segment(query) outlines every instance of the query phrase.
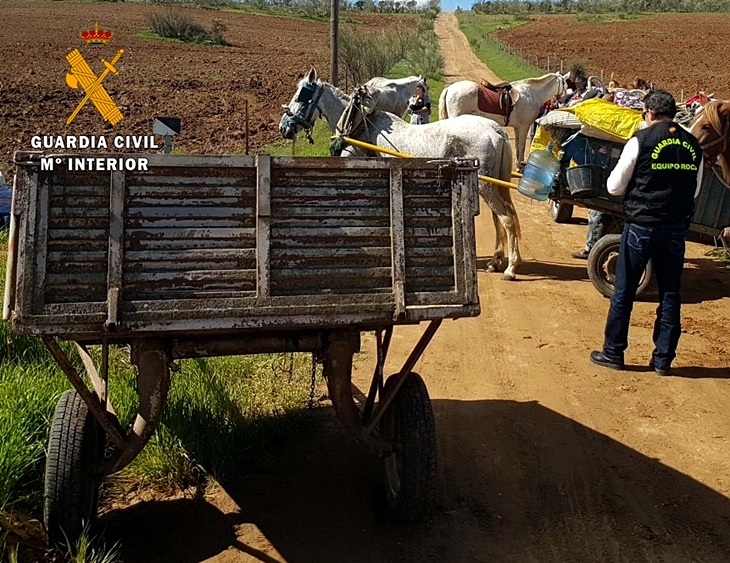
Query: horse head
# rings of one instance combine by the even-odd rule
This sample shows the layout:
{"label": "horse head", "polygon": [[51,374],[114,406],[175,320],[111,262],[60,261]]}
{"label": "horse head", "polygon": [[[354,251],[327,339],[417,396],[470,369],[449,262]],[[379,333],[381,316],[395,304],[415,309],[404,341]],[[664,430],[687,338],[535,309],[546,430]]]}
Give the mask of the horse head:
{"label": "horse head", "polygon": [[562,75],[560,72],[555,72],[557,79],[557,92],[553,95],[559,99],[563,98],[567,93],[569,87],[568,82],[569,77],[570,79],[570,71]]}
{"label": "horse head", "polygon": [[719,161],[725,180],[730,181],[730,159],[728,137],[730,133],[730,102],[715,101],[706,104],[694,118],[690,126],[690,132],[696,137],[703,152],[706,165],[713,165],[722,157]]}
{"label": "horse head", "polygon": [[308,74],[299,81],[297,89],[289,104],[281,106],[284,110],[279,126],[279,131],[284,139],[294,139],[299,131],[304,130],[308,140],[312,143],[311,131],[317,119],[322,118],[322,111],[318,104],[323,90],[321,83],[317,77],[316,69],[312,67]]}

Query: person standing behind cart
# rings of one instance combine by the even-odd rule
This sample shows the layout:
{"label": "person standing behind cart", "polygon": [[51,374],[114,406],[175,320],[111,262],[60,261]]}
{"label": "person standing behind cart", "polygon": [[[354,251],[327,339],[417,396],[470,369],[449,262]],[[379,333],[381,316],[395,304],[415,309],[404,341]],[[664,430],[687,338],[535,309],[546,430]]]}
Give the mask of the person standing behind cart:
{"label": "person standing behind cart", "polygon": [[425,124],[429,123],[431,110],[431,103],[423,85],[420,83],[416,86],[414,95],[409,99],[408,104],[409,113],[411,114],[410,123],[413,124]]}
{"label": "person standing behind cart", "polygon": [[623,206],[626,222],[621,238],[616,270],[615,291],[611,299],[605,330],[603,350],[591,352],[590,359],[594,364],[613,369],[624,369],[624,352],[627,347],[630,318],[637,288],[648,261],[652,260],[660,294],[653,334],[654,348],[649,365],[659,376],[669,375],[681,332],[680,315],[681,300],[680,291],[685,249],[685,241],[694,207],[694,199],[699,192],[702,179],[703,156],[697,140],[673,120],[677,111],[675,99],[666,90],[652,90],[644,98],[644,118],[648,127],[639,131],[625,145],[618,162],[607,181],[608,193],[617,196],[624,195]]}

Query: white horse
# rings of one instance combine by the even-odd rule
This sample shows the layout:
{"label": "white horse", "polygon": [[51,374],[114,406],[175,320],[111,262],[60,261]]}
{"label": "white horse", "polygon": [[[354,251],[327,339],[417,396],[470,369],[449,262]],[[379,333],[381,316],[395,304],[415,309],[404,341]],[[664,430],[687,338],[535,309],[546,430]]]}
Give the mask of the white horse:
{"label": "white horse", "polygon": [[[323,116],[328,122],[332,131],[336,131],[338,122],[347,108],[348,114],[342,127],[360,140],[383,147],[397,150],[418,157],[445,159],[459,157],[479,159],[480,174],[508,181],[511,177],[512,153],[507,135],[494,121],[479,116],[467,115],[414,127],[391,113],[376,111],[370,114],[362,108],[363,100],[370,107],[378,107],[378,91],[364,86],[350,99],[333,86],[318,80],[313,68],[307,76],[299,82],[297,90],[280,123],[280,132],[285,139],[293,139],[299,131],[312,127],[315,120]],[[522,261],[518,247],[519,223],[509,189],[480,181],[479,192],[492,211],[496,234],[494,255],[489,263],[488,271],[497,271],[503,261],[505,245],[508,250],[508,262],[503,278],[513,280]],[[360,150],[347,146],[346,154],[359,154]],[[358,123],[367,118],[367,127],[358,128]]]}
{"label": "white horse", "polygon": [[[563,75],[559,73],[550,73],[538,78],[532,78],[511,82],[514,106],[509,117],[509,126],[515,130],[516,156],[518,166],[524,157],[526,141],[530,127],[537,118],[540,110],[546,102],[555,97],[563,97],[567,92],[567,79],[570,73]],[[485,113],[480,110],[478,104],[479,86],[476,82],[464,80],[449,85],[442,91],[439,102],[439,120],[466,114],[481,115],[495,120],[499,123],[504,123],[504,115]]]}
{"label": "white horse", "polygon": [[402,116],[408,107],[408,100],[414,93],[416,86],[421,85],[424,87],[424,91],[427,97],[429,92],[426,79],[419,76],[411,76],[406,78],[392,79],[377,77],[370,79],[365,85],[379,90],[378,102],[380,110],[389,112],[397,115]]}
{"label": "white horse", "polygon": [[[420,76],[412,76],[407,78],[393,79],[381,77],[374,77],[365,84],[378,92],[377,109],[402,116],[407,108],[409,99],[414,93],[416,86],[421,85],[428,96],[428,86],[425,79]],[[316,90],[316,78],[317,74],[316,69],[312,66],[308,76],[313,76],[315,80],[305,79],[299,82],[299,87],[288,105],[281,105],[285,112],[280,122],[280,131],[285,121],[299,115],[296,119],[305,119],[299,124],[305,132],[308,139],[313,142],[310,132],[318,116],[311,120],[315,108],[321,91]],[[350,96],[330,85],[345,105],[350,101]],[[306,115],[298,110],[305,105],[311,111]],[[334,134],[337,118],[330,126]]]}

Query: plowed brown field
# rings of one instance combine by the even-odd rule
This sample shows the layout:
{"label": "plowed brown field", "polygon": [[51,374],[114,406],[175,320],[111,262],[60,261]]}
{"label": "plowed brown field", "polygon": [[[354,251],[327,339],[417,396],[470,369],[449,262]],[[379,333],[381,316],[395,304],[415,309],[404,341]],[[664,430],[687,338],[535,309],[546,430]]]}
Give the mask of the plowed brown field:
{"label": "plowed brown field", "polygon": [[730,43],[730,14],[655,14],[638,16],[635,20],[607,21],[603,23],[576,21],[575,16],[536,16],[527,24],[498,32],[495,37],[512,48],[520,50],[531,59],[537,56],[542,65],[550,57],[550,61],[584,60],[590,74],[599,75],[602,69],[607,82],[612,71],[619,83],[626,84],[638,76],[654,82],[658,87],[666,88],[679,97],[683,89],[686,99],[700,89],[730,97],[730,66],[727,59],[727,48]]}
{"label": "plowed brown field", "polygon": [[[214,20],[224,21],[227,28],[223,35],[232,46],[216,47],[150,39],[139,36],[149,28],[148,15],[163,11],[164,7],[134,3],[2,2],[0,15],[0,172],[11,173],[13,151],[29,148],[32,135],[109,135],[150,135],[154,116],[176,116],[182,118],[182,131],[175,144],[188,153],[243,153],[245,149],[244,101],[249,102],[251,149],[279,139],[278,126],[282,103],[288,102],[300,74],[314,64],[323,76],[329,76],[329,23],[216,10],[186,9],[193,19],[210,31]],[[120,74],[109,74],[102,83],[125,117],[113,128],[105,122],[89,102],[68,127],[64,124],[84,94],[67,86],[65,76],[70,68],[65,56],[77,47],[97,77],[104,68],[101,59],[111,60],[121,47],[125,51],[116,66]],[[114,36],[107,45],[89,46],[79,37],[80,31],[92,28],[97,20],[101,28],[111,30]],[[365,14],[357,16],[362,25],[370,27],[383,25],[384,17]]]}

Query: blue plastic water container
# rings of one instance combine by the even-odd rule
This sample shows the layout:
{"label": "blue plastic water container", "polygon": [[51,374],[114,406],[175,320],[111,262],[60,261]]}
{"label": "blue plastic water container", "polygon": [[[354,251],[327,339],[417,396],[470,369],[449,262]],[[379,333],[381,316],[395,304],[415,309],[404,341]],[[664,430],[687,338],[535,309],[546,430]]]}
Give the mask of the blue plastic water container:
{"label": "blue plastic water container", "polygon": [[537,151],[530,154],[527,164],[518,183],[518,191],[522,194],[533,199],[540,201],[546,201],[551,190],[560,167],[559,161],[553,154],[553,144],[551,141],[545,150]]}

